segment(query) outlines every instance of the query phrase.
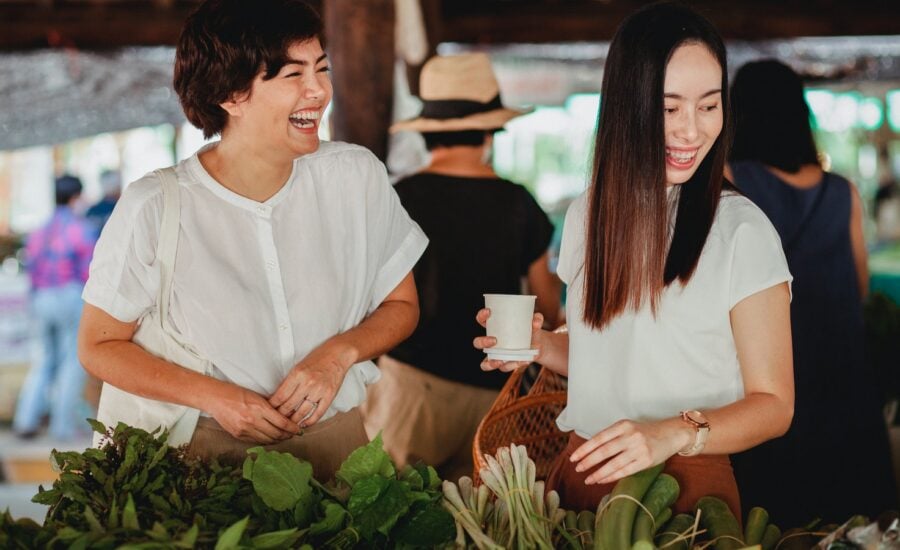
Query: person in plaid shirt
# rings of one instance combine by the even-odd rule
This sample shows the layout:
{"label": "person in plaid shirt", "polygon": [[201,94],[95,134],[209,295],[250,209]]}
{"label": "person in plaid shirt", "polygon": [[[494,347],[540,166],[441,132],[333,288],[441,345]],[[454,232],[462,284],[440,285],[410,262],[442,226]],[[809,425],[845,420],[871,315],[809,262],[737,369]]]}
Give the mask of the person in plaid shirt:
{"label": "person in plaid shirt", "polygon": [[88,270],[96,240],[96,228],[75,213],[72,207],[82,192],[82,182],[74,176],[64,175],[55,180],[56,209],[48,222],[29,236],[26,246],[26,266],[32,286],[32,309],[43,350],[43,357],[33,365],[20,393],[13,425],[15,432],[22,437],[30,437],[37,433],[42,418],[49,408],[50,418],[49,432],[52,437],[65,440],[87,433],[85,418],[89,411],[82,395],[86,374],[77,358],[77,332],[82,306],[81,293],[88,276]]}

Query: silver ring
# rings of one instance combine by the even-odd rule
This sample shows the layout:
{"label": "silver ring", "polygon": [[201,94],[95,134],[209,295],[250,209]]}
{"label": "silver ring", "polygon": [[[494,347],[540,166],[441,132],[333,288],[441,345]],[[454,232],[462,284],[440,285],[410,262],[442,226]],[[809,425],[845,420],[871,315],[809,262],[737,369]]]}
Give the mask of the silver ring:
{"label": "silver ring", "polygon": [[301,417],[300,421],[297,423],[301,425],[314,414],[319,404],[319,401],[312,401],[305,398],[304,397],[304,401],[310,401],[313,405],[312,409],[302,418]]}

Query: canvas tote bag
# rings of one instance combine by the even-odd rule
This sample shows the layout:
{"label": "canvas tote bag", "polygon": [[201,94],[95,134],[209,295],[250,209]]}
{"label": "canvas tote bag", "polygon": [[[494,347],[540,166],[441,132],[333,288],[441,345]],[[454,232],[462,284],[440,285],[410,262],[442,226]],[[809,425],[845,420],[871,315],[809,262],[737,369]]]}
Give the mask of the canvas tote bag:
{"label": "canvas tote bag", "polygon": [[[160,274],[159,292],[156,299],[156,306],[143,316],[131,340],[153,355],[199,373],[208,374],[211,366],[209,362],[197,353],[195,349],[182,341],[180,335],[169,323],[169,304],[171,296],[180,222],[180,196],[174,168],[170,167],[154,171],[162,183],[164,203],[156,260]],[[144,398],[124,391],[104,382],[98,408],[98,420],[113,429],[119,422],[151,431],[159,427],[171,431],[167,441],[170,446],[178,446],[190,442],[199,417],[199,410],[185,406]],[[102,435],[94,433],[94,446],[99,445]]]}

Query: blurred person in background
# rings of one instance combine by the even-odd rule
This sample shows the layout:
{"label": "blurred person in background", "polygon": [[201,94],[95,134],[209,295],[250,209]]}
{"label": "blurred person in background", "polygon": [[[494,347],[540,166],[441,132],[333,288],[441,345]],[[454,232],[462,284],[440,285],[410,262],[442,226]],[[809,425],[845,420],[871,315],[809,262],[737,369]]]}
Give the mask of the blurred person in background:
{"label": "blurred person in background", "polygon": [[64,175],[55,180],[55,210],[49,222],[28,236],[26,247],[26,267],[32,286],[32,307],[44,356],[30,370],[19,396],[13,424],[14,432],[26,439],[37,434],[45,412],[50,414],[49,434],[56,439],[69,440],[88,433],[85,418],[91,413],[82,396],[86,375],[77,357],[77,335],[82,306],[81,293],[88,276],[88,272],[97,233],[90,223],[75,214],[73,207],[82,194],[82,183],[76,176]]}
{"label": "blurred person in background", "polygon": [[103,195],[101,199],[90,207],[85,213],[85,217],[95,225],[99,234],[108,220],[121,193],[121,177],[119,171],[107,169],[100,173],[100,184]]}
{"label": "blurred person in background", "polygon": [[478,367],[484,355],[470,345],[481,329],[471,318],[471,312],[483,306],[483,293],[520,294],[525,279],[525,292],[537,295],[536,307],[550,327],[555,326],[560,307],[561,282],[548,268],[548,250],[554,227],[526,188],[498,177],[489,162],[493,134],[523,112],[503,107],[488,55],[478,54],[433,57],[422,67],[420,91],[424,104],[420,117],[394,125],[391,131],[408,130],[421,132],[431,155],[430,165],[394,185],[402,204],[429,237],[430,245],[415,267],[421,318],[415,332],[379,360],[383,379],[371,387],[363,411],[370,438],[382,431],[385,448],[400,465],[421,460],[436,466],[443,478],[454,480],[473,473],[472,444],[477,426],[495,400],[507,377],[501,373],[484,374]]}
{"label": "blurred person in background", "polygon": [[796,399],[793,423],[787,434],[734,457],[735,469],[744,506],[764,506],[778,525],[800,525],[818,517],[828,522],[843,522],[856,513],[874,515],[896,504],[896,491],[892,473],[881,392],[876,388],[875,377],[864,358],[862,302],[868,289],[867,253],[863,233],[863,206],[855,186],[842,176],[822,170],[810,125],[810,114],[801,79],[790,67],[774,59],[748,63],[738,70],[732,88],[732,108],[735,121],[735,135],[730,157],[730,177],[741,192],[766,212],[780,236],[790,270],[794,277],[791,316]]}

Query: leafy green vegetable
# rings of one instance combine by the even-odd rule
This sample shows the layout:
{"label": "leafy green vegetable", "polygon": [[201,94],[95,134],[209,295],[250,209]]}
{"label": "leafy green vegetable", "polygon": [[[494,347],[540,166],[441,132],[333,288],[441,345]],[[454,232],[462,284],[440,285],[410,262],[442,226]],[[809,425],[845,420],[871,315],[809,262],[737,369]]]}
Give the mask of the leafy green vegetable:
{"label": "leafy green vegetable", "polygon": [[247,451],[249,456],[245,461],[243,471],[244,478],[251,481],[256,492],[268,506],[277,511],[292,509],[303,499],[308,499],[312,494],[312,488],[310,482],[312,475],[312,466],[307,462],[302,462],[292,455],[273,451],[267,451],[261,447],[254,447]]}
{"label": "leafy green vegetable", "polygon": [[433,468],[423,465],[404,468],[399,474],[381,446],[381,437],[354,452],[343,464],[339,481],[324,485],[312,478],[312,465],[291,455],[253,447],[240,468],[211,461],[207,463],[187,455],[185,450],[168,447],[166,432],[148,432],[121,424],[110,430],[93,421],[91,426],[106,436],[100,449],[86,449],[83,453],[53,451],[51,457],[61,475],[49,490],[41,487],[32,500],[49,506],[43,526],[29,520],[14,521],[8,512],[0,517],[0,548],[15,550],[48,549],[151,549],[194,548],[198,549],[353,548],[405,548],[444,545],[452,540],[456,529],[451,516],[441,508],[440,480]]}
{"label": "leafy green vegetable", "polygon": [[352,488],[360,480],[377,476],[388,478],[395,475],[395,469],[390,457],[383,449],[383,443],[380,432],[374,440],[368,444],[353,451],[349,457],[344,461],[336,474],[337,478]]}

